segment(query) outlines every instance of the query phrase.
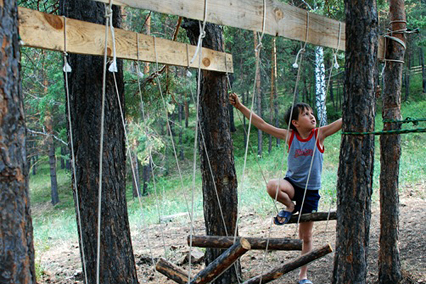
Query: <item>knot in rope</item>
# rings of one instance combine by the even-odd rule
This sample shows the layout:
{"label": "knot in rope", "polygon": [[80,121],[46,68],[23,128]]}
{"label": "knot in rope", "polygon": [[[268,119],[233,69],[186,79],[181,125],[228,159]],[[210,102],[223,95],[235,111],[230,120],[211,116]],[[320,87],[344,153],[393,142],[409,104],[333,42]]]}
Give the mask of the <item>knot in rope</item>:
{"label": "knot in rope", "polygon": [[106,18],[110,18],[112,20],[113,11],[111,7],[110,6],[106,6],[105,9],[105,15],[104,17]]}
{"label": "knot in rope", "polygon": [[263,43],[261,42],[256,46],[255,51],[257,54],[263,46]]}

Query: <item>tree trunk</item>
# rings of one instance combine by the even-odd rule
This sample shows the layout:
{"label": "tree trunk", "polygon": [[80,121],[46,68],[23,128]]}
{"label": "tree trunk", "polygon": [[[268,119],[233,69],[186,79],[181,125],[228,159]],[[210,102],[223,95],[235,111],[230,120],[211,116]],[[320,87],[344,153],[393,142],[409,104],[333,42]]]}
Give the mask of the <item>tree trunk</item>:
{"label": "tree trunk", "polygon": [[423,89],[423,93],[426,93],[426,71],[424,63],[424,57],[422,47],[419,47],[420,59],[420,64],[422,68],[422,77],[423,85],[422,83]]}
{"label": "tree trunk", "polygon": [[[246,147],[247,143],[247,138],[248,140],[247,133],[247,127],[246,118],[247,117],[243,116],[243,126],[244,132],[243,130],[244,140],[244,147]],[[242,94],[242,101],[244,105],[247,105],[248,100],[249,102],[248,96],[249,98],[249,92],[247,92],[247,95],[244,91]]]}
{"label": "tree trunk", "polygon": [[[409,96],[410,82],[411,63],[411,54],[412,53],[408,52],[407,53],[406,59],[407,63],[404,81],[405,89],[405,94],[404,101],[407,101]],[[401,59],[404,60],[404,58]],[[385,70],[386,72],[386,69]]]}
{"label": "tree trunk", "polygon": [[179,156],[182,161],[185,159],[184,153],[183,134],[183,127],[182,123],[183,119],[184,111],[183,95],[181,93],[180,97],[180,101],[178,104],[179,125],[180,126],[179,135]]}
{"label": "tree trunk", "polygon": [[[84,249],[83,267],[89,283],[96,283],[97,277],[98,214],[101,213],[100,228],[100,264],[99,277],[100,283],[138,283],[137,279],[135,263],[131,242],[126,197],[125,176],[126,172],[124,131],[115,90],[113,74],[107,71],[106,85],[103,148],[102,177],[101,212],[98,212],[99,186],[99,159],[103,81],[103,72],[104,58],[99,56],[87,56],[71,54],[68,60],[73,69],[69,76],[69,85],[71,125],[73,131],[76,174],[73,178],[77,180],[78,192],[74,192],[75,200],[79,202],[81,221],[81,229],[78,224],[80,239],[80,251]],[[69,1],[60,0],[60,9],[68,17],[105,25],[105,5],[96,2],[83,0]],[[119,59],[116,64],[119,72],[115,73],[120,100],[124,102],[123,63]],[[114,26],[120,26],[120,8],[113,6],[113,20]]]}
{"label": "tree trunk", "polygon": [[[400,134],[393,134],[380,136],[381,160],[380,185],[380,219],[381,223],[380,236],[379,265],[379,283],[398,283],[401,279],[401,266],[400,262],[398,241],[399,237],[399,198],[398,189],[400,157],[401,153],[400,138]],[[402,73],[404,66],[400,62],[387,61],[385,68],[383,78],[384,79],[382,96],[383,106],[382,114],[383,120],[401,120],[401,115],[400,109],[401,101],[401,89]],[[391,30],[400,30],[406,28],[406,22],[400,22],[406,20],[404,4],[404,0],[390,0],[390,21],[394,22],[391,26]],[[405,48],[397,42],[389,39],[386,44],[387,49],[385,58],[400,60],[404,60]],[[383,130],[397,130],[401,129],[401,124],[385,122]],[[395,33],[393,36],[405,42],[405,34]]]}
{"label": "tree trunk", "polygon": [[148,195],[148,184],[151,178],[151,167],[152,161],[150,156],[149,159],[148,164],[144,165],[142,171],[142,178],[143,182],[142,189],[142,195],[144,196]]}
{"label": "tree trunk", "polygon": [[[374,135],[343,135],[341,142],[337,190],[337,221],[336,250],[332,283],[366,283],[370,224],[371,216],[371,201],[374,158]],[[343,132],[365,132],[374,130],[375,104],[375,92],[377,69],[378,18],[377,13],[376,0],[358,1],[345,0],[346,22],[346,55],[345,68],[346,72],[344,101],[343,106]]]}
{"label": "tree trunk", "polygon": [[185,115],[185,128],[188,128],[189,124],[189,108],[190,98],[187,98],[184,103]]}
{"label": "tree trunk", "polygon": [[[253,94],[257,100],[256,101],[256,112],[261,118],[262,116],[262,102],[261,81],[260,66],[259,64],[259,68],[257,68],[255,76],[255,94]],[[262,156],[263,148],[263,134],[261,130],[257,129],[258,137],[258,150],[257,154],[258,156]],[[253,32],[254,36],[254,39],[255,57],[256,58],[260,57],[260,50],[258,47],[258,43],[257,32],[255,31]]]}
{"label": "tree trunk", "polygon": [[315,76],[316,88],[315,96],[317,113],[317,117],[319,121],[319,126],[323,126],[327,124],[326,101],[326,83],[325,76],[324,55],[324,51],[322,46],[316,46],[315,49]]}
{"label": "tree trunk", "polygon": [[[56,168],[56,164],[55,145],[53,135],[53,126],[52,115],[48,111],[45,118],[45,124],[46,130],[49,135],[47,139],[47,143],[49,162],[50,169],[51,191],[51,201],[52,205],[56,205],[59,201],[58,189],[57,178]],[[46,92],[47,94],[47,89]]]}
{"label": "tree trunk", "polygon": [[[233,235],[236,229],[237,211],[237,179],[234,166],[233,149],[229,123],[227,84],[226,74],[208,71],[202,71],[200,97],[199,120],[206,144],[200,143],[199,148],[203,186],[204,216],[207,235],[216,235],[220,236]],[[203,47],[219,51],[224,51],[224,43],[221,29],[218,25],[206,24],[206,36],[203,41]],[[197,44],[199,29],[198,21],[188,20],[182,25],[187,31],[191,44]],[[217,279],[213,283],[219,284],[237,283],[237,269],[231,268],[225,272]],[[207,249],[205,258],[207,265],[215,260],[224,250]],[[208,154],[214,177],[210,174],[206,153]],[[225,209],[223,219],[219,209]]]}
{"label": "tree trunk", "polygon": [[140,184],[139,165],[140,163],[136,152],[137,150],[137,141],[134,141],[134,152],[130,153],[132,154],[129,154],[133,156],[131,161],[133,164],[133,168],[131,173],[132,177],[132,187],[133,197],[136,198],[140,196],[141,195]]}
{"label": "tree trunk", "polygon": [[[271,54],[271,75],[270,106],[270,123],[274,125],[274,114],[277,114],[273,111],[276,110],[274,106],[276,101],[276,92],[277,94],[276,87],[276,76],[277,72],[276,63],[276,38],[273,38],[273,44]],[[272,139],[273,141],[272,135],[269,135],[269,145],[268,152],[270,153],[272,149]],[[275,118],[275,123],[276,121],[276,116]]]}
{"label": "tree trunk", "polygon": [[61,156],[60,159],[60,167],[61,169],[65,169],[66,165],[65,158],[66,152],[66,148],[65,146],[61,146],[60,149]]}
{"label": "tree trunk", "polygon": [[28,184],[28,170],[26,158],[26,131],[20,75],[20,52],[18,30],[18,13],[17,0],[0,1],[0,37],[2,44],[0,51],[0,143],[0,199],[0,245],[1,249],[0,258],[0,283],[15,283],[19,284],[36,283],[36,277],[34,261],[33,231],[30,207]]}
{"label": "tree trunk", "polygon": [[51,183],[51,201],[52,205],[55,205],[59,203],[58,187],[57,180],[56,162],[55,147],[53,136],[48,137],[48,144],[49,152],[48,150],[49,156],[50,173]]}

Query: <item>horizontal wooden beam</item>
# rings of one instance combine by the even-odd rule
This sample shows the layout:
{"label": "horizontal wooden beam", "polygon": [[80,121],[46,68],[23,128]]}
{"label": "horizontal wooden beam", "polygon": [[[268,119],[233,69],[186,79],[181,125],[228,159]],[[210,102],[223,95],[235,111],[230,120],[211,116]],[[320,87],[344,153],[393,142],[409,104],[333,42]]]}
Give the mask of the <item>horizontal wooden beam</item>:
{"label": "horizontal wooden beam", "polygon": [[[250,244],[252,250],[265,250],[267,246],[269,250],[302,250],[302,240],[298,239],[280,238],[256,238],[244,237]],[[228,248],[234,244],[234,237],[220,236],[192,236],[192,245],[196,247],[213,248]],[[187,239],[188,244],[190,244],[191,236],[188,236]],[[237,240],[240,238],[238,236]]]}
{"label": "horizontal wooden beam", "polygon": [[[198,20],[204,20],[204,3],[207,3],[207,11],[206,20],[211,23],[260,32],[263,32],[263,22],[265,19],[264,32],[274,36],[280,36],[313,44],[333,48],[345,49],[345,24],[329,18],[309,12],[303,9],[292,6],[277,0],[266,0],[266,16],[264,20],[264,0],[219,0],[211,1],[189,0],[117,0],[114,4],[149,10],[171,15],[175,15]],[[109,3],[109,0],[95,0],[100,2]]]}
{"label": "horizontal wooden beam", "polygon": [[[133,60],[138,60],[138,44],[139,46],[139,60],[149,62],[157,62],[163,64],[188,67],[190,61],[195,53],[196,46],[186,44],[164,39],[158,38],[120,29],[115,29],[116,53],[118,58]],[[64,51],[64,17],[43,13],[25,8],[19,7],[19,28],[20,36],[25,46],[58,51]],[[71,53],[91,55],[103,55],[105,47],[105,26],[72,19],[66,19],[66,36],[67,40],[66,47],[67,52]],[[201,69],[213,71],[233,73],[233,68],[232,55],[222,52],[215,51],[207,48],[202,48],[202,52]],[[108,55],[112,57],[112,45],[111,34],[109,34],[108,47]],[[198,68],[199,57],[197,57],[189,67],[194,68]]]}
{"label": "horizontal wooden beam", "polygon": [[[217,0],[213,1],[207,1],[207,9],[206,21],[216,24],[228,26],[260,32],[264,31],[267,34],[278,36],[309,43],[319,46],[327,47],[344,51],[346,43],[345,23],[334,20],[317,14],[311,13],[306,10],[292,6],[278,0],[266,0],[266,17],[264,17],[264,0]],[[116,5],[119,5],[148,10],[170,15],[176,15],[197,20],[204,20],[205,1],[195,0],[119,0],[112,2]],[[379,44],[378,58],[383,60],[383,54],[384,38],[380,37]],[[109,3],[109,0],[94,0],[100,2]]]}

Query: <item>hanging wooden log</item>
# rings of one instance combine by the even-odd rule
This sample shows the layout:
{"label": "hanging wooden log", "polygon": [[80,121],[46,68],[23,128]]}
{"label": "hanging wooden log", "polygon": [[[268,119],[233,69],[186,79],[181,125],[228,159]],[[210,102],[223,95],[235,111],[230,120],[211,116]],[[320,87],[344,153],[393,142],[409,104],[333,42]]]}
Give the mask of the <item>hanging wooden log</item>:
{"label": "hanging wooden log", "polygon": [[[268,239],[262,238],[250,238],[246,237],[245,239],[249,242],[252,250],[265,250],[268,245],[268,250],[302,250],[302,240],[297,239],[281,238],[269,238],[269,244],[267,244]],[[213,248],[228,248],[234,244],[234,237],[220,236],[192,236],[192,245],[196,247]],[[190,242],[190,235],[187,239],[189,246]],[[241,238],[238,237],[237,240]]]}
{"label": "hanging wooden log", "polygon": [[186,284],[188,281],[188,276],[186,272],[184,271],[179,267],[169,262],[163,258],[160,258],[156,265],[156,270],[164,275],[170,279],[180,284]]}
{"label": "hanging wooden log", "polygon": [[203,270],[198,273],[190,283],[193,284],[198,284],[209,283],[218,277],[232,265],[235,261],[249,250],[251,249],[250,243],[244,238],[240,238],[237,242],[228,249],[212,262]]}
{"label": "hanging wooden log", "polygon": [[[319,212],[306,214],[302,214],[302,215],[299,222],[319,221],[336,220],[337,216],[336,211],[332,211],[328,212]],[[289,221],[288,223],[297,223],[299,216],[300,215],[293,215]]]}
{"label": "hanging wooden log", "polygon": [[277,267],[262,275],[257,276],[250,279],[242,283],[244,284],[265,283],[270,282],[279,278],[285,274],[297,268],[307,264],[312,261],[322,257],[333,251],[329,244],[319,249],[313,250],[310,252],[297,258],[292,261],[281,266]]}

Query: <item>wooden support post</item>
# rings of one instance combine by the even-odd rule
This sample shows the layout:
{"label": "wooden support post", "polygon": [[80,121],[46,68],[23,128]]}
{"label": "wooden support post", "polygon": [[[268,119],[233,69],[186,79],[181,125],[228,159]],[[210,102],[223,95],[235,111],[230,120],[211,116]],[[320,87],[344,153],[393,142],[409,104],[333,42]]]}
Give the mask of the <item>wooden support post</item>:
{"label": "wooden support post", "polygon": [[[336,220],[337,216],[336,211],[332,211],[328,212],[319,212],[306,214],[302,214],[302,215],[299,222],[319,221]],[[299,216],[300,215],[293,215],[289,221],[288,223],[297,223]]]}
{"label": "wooden support post", "polygon": [[181,269],[181,268],[169,262],[163,258],[160,258],[156,265],[156,270],[164,275],[170,279],[180,284],[186,284],[188,281],[188,276],[186,272],[182,270]]}
{"label": "wooden support post", "polygon": [[[231,247],[234,243],[234,237],[220,236],[192,236],[192,245],[196,247],[213,248],[227,248]],[[302,240],[297,239],[281,238],[269,238],[268,250],[302,250]],[[250,244],[252,250],[265,250],[266,248],[268,239],[262,238],[245,238]],[[188,245],[190,241],[190,236],[188,236]],[[241,238],[238,237],[237,240]]]}
{"label": "wooden support post", "polygon": [[249,250],[251,249],[250,243],[244,238],[240,238],[238,241],[223,253],[203,270],[197,274],[194,278],[190,283],[193,284],[198,284],[209,283],[218,277],[232,265],[235,261]]}
{"label": "wooden support post", "polygon": [[297,258],[289,263],[287,263],[281,266],[277,267],[262,275],[257,276],[250,279],[242,283],[244,284],[265,283],[270,282],[279,278],[285,274],[297,268],[307,264],[312,261],[322,257],[333,251],[329,244],[319,249],[313,250],[310,252]]}

